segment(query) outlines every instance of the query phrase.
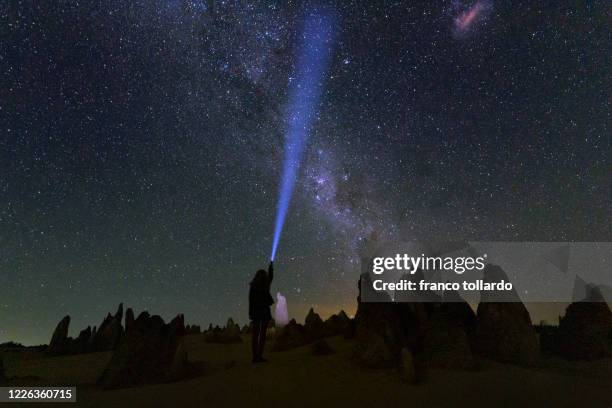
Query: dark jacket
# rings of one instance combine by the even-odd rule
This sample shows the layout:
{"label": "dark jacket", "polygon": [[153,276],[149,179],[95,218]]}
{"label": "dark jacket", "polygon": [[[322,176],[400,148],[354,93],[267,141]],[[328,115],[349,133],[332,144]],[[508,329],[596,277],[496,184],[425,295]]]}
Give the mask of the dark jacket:
{"label": "dark jacket", "polygon": [[270,286],[273,279],[273,267],[270,265],[267,272],[266,281],[263,285],[257,286],[255,282],[251,283],[249,294],[249,318],[252,320],[271,320],[272,316],[271,317],[270,307],[274,302],[274,300],[270,293]]}

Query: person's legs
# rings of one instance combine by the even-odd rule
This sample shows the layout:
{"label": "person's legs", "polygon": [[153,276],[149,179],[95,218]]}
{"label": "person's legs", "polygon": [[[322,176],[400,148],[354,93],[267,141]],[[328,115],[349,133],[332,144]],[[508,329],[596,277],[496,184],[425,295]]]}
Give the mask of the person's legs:
{"label": "person's legs", "polygon": [[264,320],[264,321],[259,322],[261,326],[259,332],[258,356],[260,360],[264,360],[263,357],[263,353],[265,344],[267,328],[269,322],[268,320]]}
{"label": "person's legs", "polygon": [[252,320],[252,358],[253,362],[254,362],[258,361],[260,356],[259,351],[259,342],[260,322],[256,320]]}

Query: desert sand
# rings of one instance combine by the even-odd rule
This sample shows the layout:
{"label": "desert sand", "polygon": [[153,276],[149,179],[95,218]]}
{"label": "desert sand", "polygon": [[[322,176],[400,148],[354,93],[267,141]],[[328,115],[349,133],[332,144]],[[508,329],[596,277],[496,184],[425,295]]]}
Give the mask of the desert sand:
{"label": "desert sand", "polygon": [[354,407],[452,407],[456,406],[489,407],[545,406],[550,407],[612,407],[612,359],[589,362],[569,362],[561,359],[543,357],[536,367],[526,368],[480,360],[476,370],[428,370],[418,384],[405,384],[396,371],[359,368],[351,361],[352,341],[339,336],[327,340],[335,353],[324,356],[313,356],[310,345],[283,352],[267,352],[268,362],[253,366],[250,360],[249,339],[245,335],[243,343],[231,344],[205,343],[202,335],[189,335],[184,339],[190,361],[204,362],[202,375],[185,381],[116,390],[101,390],[95,383],[111,356],[112,352],[102,352],[67,356],[47,357],[41,352],[31,350],[2,352],[8,376],[21,377],[12,384],[33,385],[77,385],[77,406],[90,407],[169,407],[173,406],[200,407],[264,406],[277,407],[347,406]]}

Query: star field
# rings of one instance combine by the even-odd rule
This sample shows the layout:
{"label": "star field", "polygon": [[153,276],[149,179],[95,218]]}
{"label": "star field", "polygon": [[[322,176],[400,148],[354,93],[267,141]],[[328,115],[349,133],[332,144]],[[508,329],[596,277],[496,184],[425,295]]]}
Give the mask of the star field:
{"label": "star field", "polygon": [[[145,308],[166,318],[184,312],[188,324],[222,323],[229,317],[246,322],[248,282],[269,256],[283,154],[284,110],[294,76],[300,23],[310,3],[158,0],[130,2],[74,3],[8,2],[0,6],[0,124],[0,341],[16,340],[29,344],[47,342],[61,316],[72,315],[71,332],[97,323],[121,301],[138,311]],[[355,307],[360,244],[372,234],[388,239],[609,241],[611,212],[610,7],[607,2],[571,3],[478,1],[457,0],[438,2],[330,2],[339,17],[336,45],[277,257],[274,289],[286,295],[290,314],[301,319],[311,305],[325,314]]]}

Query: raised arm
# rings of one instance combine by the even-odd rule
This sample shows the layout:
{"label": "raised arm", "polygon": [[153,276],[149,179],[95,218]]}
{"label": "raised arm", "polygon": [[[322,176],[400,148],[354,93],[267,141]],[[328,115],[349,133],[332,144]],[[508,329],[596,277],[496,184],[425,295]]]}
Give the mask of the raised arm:
{"label": "raised arm", "polygon": [[273,279],[273,261],[271,261],[268,267],[268,277],[269,283],[271,283]]}

